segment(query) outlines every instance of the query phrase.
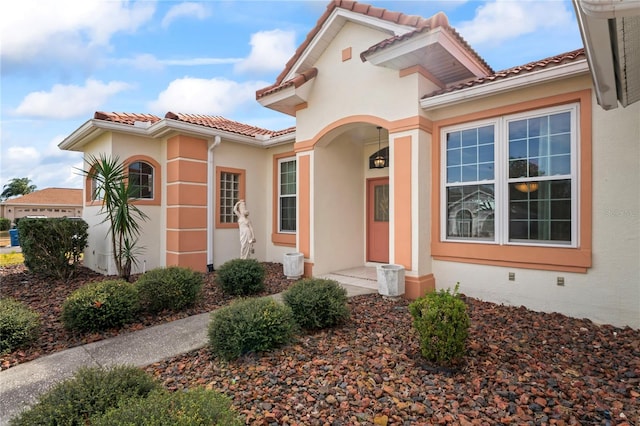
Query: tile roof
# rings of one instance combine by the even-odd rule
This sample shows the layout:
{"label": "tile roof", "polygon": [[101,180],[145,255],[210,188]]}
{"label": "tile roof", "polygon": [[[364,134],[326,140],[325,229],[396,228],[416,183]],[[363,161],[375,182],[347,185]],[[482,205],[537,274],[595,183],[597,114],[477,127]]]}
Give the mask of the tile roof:
{"label": "tile roof", "polygon": [[176,120],[207,127],[251,137],[262,136],[272,137],[295,132],[295,127],[291,127],[287,129],[277,131],[273,131],[227,119],[223,117],[194,114],[188,114],[168,112],[165,116],[165,118]]}
{"label": "tile roof", "polygon": [[366,56],[370,54],[384,49],[395,44],[409,39],[424,32],[437,28],[442,28],[458,40],[465,49],[470,53],[489,71],[493,73],[493,70],[487,62],[470,46],[454,28],[450,26],[447,16],[443,12],[439,12],[431,17],[422,21],[420,26],[417,26],[416,30],[403,34],[391,37],[380,42],[372,46],[368,49],[360,54],[360,57],[363,62],[366,61]]}
{"label": "tile roof", "polygon": [[[332,0],[327,6],[325,11],[318,20],[315,26],[310,31],[303,42],[299,45],[294,54],[286,64],[283,70],[276,79],[275,83],[261,90],[259,98],[267,93],[271,93],[272,89],[280,90],[283,83],[287,84],[284,79],[299,58],[308,47],[314,38],[320,31],[324,24],[335,9],[339,8],[381,19],[401,25],[414,27],[418,30],[428,27],[441,25],[444,14],[439,13],[430,18],[426,18],[416,15],[409,15],[399,12],[390,11],[384,8],[377,7],[367,4],[354,1],[342,0]],[[453,30],[453,32],[467,47],[469,45]],[[475,52],[469,48],[472,53],[476,53]]]}
{"label": "tile roof", "polygon": [[274,85],[261,89],[256,92],[256,99],[266,96],[284,89],[288,87],[293,86],[297,88],[301,86],[308,81],[316,77],[318,72],[317,68],[314,67],[291,79],[286,81],[279,85]]}
{"label": "tile roof", "polygon": [[[275,137],[288,134],[295,132],[295,127],[274,131],[245,124],[218,116],[212,116],[196,114],[185,114],[181,113],[167,112],[164,118],[175,120],[238,134],[251,137]],[[132,125],[136,122],[146,122],[155,123],[163,119],[159,117],[151,114],[112,112],[107,112],[97,111],[94,115],[94,119],[108,121],[123,124]]]}
{"label": "tile roof", "polygon": [[161,118],[151,114],[126,113],[106,112],[97,111],[94,115],[94,119],[99,119],[101,120],[133,125],[136,121],[141,122],[147,122],[154,123],[160,120]]}
{"label": "tile roof", "polygon": [[500,80],[519,75],[528,73],[532,73],[544,69],[576,61],[586,59],[584,47],[576,50],[564,53],[511,68],[501,71],[496,72],[488,76],[480,77],[465,81],[430,93],[422,97],[423,99],[476,86],[494,81]]}
{"label": "tile roof", "polygon": [[44,205],[62,205],[83,206],[83,189],[57,188],[45,188],[47,189],[38,190],[22,196],[7,200],[2,204]]}

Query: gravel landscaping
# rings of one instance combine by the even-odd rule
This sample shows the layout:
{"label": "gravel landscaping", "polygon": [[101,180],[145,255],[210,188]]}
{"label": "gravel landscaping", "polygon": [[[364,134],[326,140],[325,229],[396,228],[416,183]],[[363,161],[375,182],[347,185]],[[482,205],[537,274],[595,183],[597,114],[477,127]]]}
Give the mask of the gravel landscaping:
{"label": "gravel landscaping", "polygon": [[[605,425],[640,425],[640,331],[594,324],[590,321],[493,304],[462,296],[469,309],[471,324],[466,357],[460,363],[444,368],[427,363],[420,355],[418,341],[404,300],[389,300],[375,294],[355,297],[349,300],[351,318],[339,327],[301,336],[292,344],[269,353],[249,355],[230,363],[214,359],[206,348],[147,366],[145,370],[159,379],[168,389],[177,391],[198,386],[216,389],[230,396],[235,407],[251,425],[422,425],[441,424],[480,425],[508,424]],[[71,335],[58,323],[59,308],[66,295],[85,282],[105,278],[86,271],[72,283],[43,282],[35,279],[19,267],[1,269],[1,295],[16,297],[41,313],[45,324],[42,337],[35,347],[1,357],[3,368],[58,350],[216,308],[230,302],[213,285],[211,275],[207,279],[203,300],[188,312],[150,316],[121,330],[111,330],[103,334]],[[291,284],[281,275],[281,264],[271,264],[266,294],[282,291]]]}

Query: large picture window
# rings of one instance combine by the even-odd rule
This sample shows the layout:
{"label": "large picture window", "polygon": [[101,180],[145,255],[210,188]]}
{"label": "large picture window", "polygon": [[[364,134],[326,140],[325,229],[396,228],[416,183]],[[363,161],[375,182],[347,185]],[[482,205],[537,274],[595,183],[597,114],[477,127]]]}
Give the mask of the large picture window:
{"label": "large picture window", "polygon": [[576,104],[534,111],[443,129],[441,137],[442,148],[443,215],[446,219],[442,224],[442,239],[448,241],[486,242],[499,244],[552,245],[577,246],[577,116],[578,108]]}
{"label": "large picture window", "polygon": [[285,233],[296,233],[296,160],[294,156],[293,158],[286,158],[278,160],[278,225],[278,232]]}

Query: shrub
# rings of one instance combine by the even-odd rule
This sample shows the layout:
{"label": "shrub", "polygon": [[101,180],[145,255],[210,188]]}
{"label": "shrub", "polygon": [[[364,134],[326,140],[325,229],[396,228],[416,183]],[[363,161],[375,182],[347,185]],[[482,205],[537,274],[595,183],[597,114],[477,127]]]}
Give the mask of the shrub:
{"label": "shrub", "polygon": [[103,416],[92,418],[91,426],[129,425],[134,426],[208,426],[212,425],[233,426],[239,426],[244,424],[239,415],[231,409],[231,402],[229,398],[217,392],[200,388],[196,388],[185,392],[170,393],[166,391],[157,391],[152,393],[146,398],[129,399],[124,401],[116,408],[109,409]]}
{"label": "shrub", "polygon": [[40,315],[30,309],[23,303],[11,298],[0,299],[0,354],[13,351],[15,349],[28,344],[37,339],[40,329]]}
{"label": "shrub", "polygon": [[81,367],[71,378],[56,385],[41,396],[36,404],[12,420],[10,424],[14,426],[49,425],[85,425],[90,417],[105,412],[108,408],[117,406],[120,401],[129,398],[138,398],[147,396],[152,390],[160,389],[160,385],[142,370],[131,366],[117,366],[110,369],[91,368]]}
{"label": "shrub", "polygon": [[286,343],[292,339],[297,329],[291,308],[268,297],[238,300],[212,313],[208,331],[210,347],[214,355],[218,356],[226,360],[232,360],[246,353],[266,351]]}
{"label": "shrub", "polygon": [[415,300],[409,306],[409,310],[413,318],[413,325],[419,334],[421,351],[422,355],[429,360],[441,364],[446,364],[464,356],[470,321],[465,304],[459,297],[458,292],[459,284],[456,284],[453,294],[449,289],[431,293]]}
{"label": "shrub", "polygon": [[10,229],[11,225],[11,220],[3,217],[4,218],[0,218],[0,231],[7,231]]}
{"label": "shrub", "polygon": [[77,272],[81,254],[87,245],[87,232],[88,226],[85,221],[65,218],[23,218],[18,224],[18,232],[25,265],[31,272],[45,276],[66,279],[72,278]]}
{"label": "shrub", "polygon": [[295,319],[299,326],[305,329],[319,329],[334,326],[349,316],[349,310],[347,304],[347,292],[335,280],[312,278],[309,278],[298,281],[283,294],[283,298],[286,304],[291,307]]}
{"label": "shrub", "polygon": [[221,287],[224,293],[232,295],[250,295],[258,293],[264,289],[264,278],[266,273],[263,265],[254,259],[233,259],[222,264],[217,272],[217,281]]}
{"label": "shrub", "polygon": [[174,266],[166,268],[156,268],[145,273],[137,280],[136,285],[139,294],[141,306],[152,312],[158,312],[164,309],[179,310],[194,304],[203,284],[203,279],[202,275],[188,268]]}
{"label": "shrub", "polygon": [[73,292],[65,301],[62,308],[62,320],[66,328],[71,330],[86,331],[102,330],[113,327],[118,327],[133,321],[139,309],[138,294],[134,285],[123,280],[107,280],[100,282],[90,283]]}

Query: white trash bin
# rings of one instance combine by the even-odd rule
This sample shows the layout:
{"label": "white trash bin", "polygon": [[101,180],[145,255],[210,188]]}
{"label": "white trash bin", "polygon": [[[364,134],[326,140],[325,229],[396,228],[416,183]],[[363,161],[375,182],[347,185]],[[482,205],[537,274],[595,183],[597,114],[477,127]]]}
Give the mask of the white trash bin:
{"label": "white trash bin", "polygon": [[304,270],[304,257],[303,253],[285,253],[283,260],[283,271],[285,276],[289,279],[296,279],[300,278],[303,274]]}

